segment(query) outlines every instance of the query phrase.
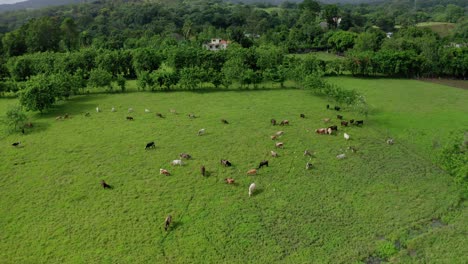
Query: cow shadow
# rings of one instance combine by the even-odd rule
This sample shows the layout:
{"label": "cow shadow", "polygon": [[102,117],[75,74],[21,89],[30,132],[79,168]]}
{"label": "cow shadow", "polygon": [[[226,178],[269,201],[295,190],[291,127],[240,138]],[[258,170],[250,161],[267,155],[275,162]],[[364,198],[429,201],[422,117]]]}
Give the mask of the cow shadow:
{"label": "cow shadow", "polygon": [[256,196],[262,194],[264,191],[264,189],[262,188],[256,188],[252,196]]}

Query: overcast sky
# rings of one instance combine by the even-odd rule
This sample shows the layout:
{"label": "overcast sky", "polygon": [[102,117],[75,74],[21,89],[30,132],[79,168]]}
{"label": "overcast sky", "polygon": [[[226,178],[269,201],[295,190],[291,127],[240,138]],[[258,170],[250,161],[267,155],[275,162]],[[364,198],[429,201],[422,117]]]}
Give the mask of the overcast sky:
{"label": "overcast sky", "polygon": [[0,4],[11,4],[13,3],[25,1],[26,0],[0,0]]}

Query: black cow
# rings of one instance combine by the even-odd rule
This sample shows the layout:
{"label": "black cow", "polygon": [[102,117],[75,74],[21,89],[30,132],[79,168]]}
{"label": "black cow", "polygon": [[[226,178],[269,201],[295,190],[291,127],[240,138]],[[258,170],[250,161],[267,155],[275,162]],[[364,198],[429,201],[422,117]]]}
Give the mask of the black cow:
{"label": "black cow", "polygon": [[230,167],[232,164],[227,160],[221,159],[221,164],[226,167]]}
{"label": "black cow", "polygon": [[126,119],[130,121],[133,121],[135,119],[133,117],[129,116],[127,116]]}
{"label": "black cow", "polygon": [[349,122],[351,123],[349,124],[353,124],[355,120],[353,119],[352,118]]}
{"label": "black cow", "polygon": [[167,231],[169,227],[170,223],[171,225],[172,220],[172,216],[170,215],[168,215],[165,220],[165,231]]}
{"label": "black cow", "polygon": [[15,147],[16,147],[20,145],[22,143],[20,142],[15,142],[11,145]]}
{"label": "black cow", "polygon": [[147,142],[145,149],[154,148],[155,148],[155,142],[149,142],[148,144]]}
{"label": "black cow", "polygon": [[356,120],[356,121],[355,125],[360,126],[358,125],[363,125],[364,121],[362,120]]}
{"label": "black cow", "polygon": [[221,119],[221,122],[224,124],[229,124],[227,120],[223,119]]}
{"label": "black cow", "polygon": [[326,106],[327,110],[331,107],[330,106],[328,103]]}
{"label": "black cow", "polygon": [[205,166],[203,164],[200,169],[202,176],[205,176],[206,172]]}
{"label": "black cow", "polygon": [[164,117],[161,113],[156,113],[156,116],[161,118],[165,118]]}
{"label": "black cow", "polygon": [[348,122],[346,121],[341,121],[341,126],[348,126]]}
{"label": "black cow", "polygon": [[341,119],[343,119],[343,116],[341,115],[337,115],[337,119],[343,120]]}
{"label": "black cow", "polygon": [[271,123],[274,127],[276,125],[277,121],[275,119],[271,119]]}
{"label": "black cow", "polygon": [[263,166],[267,166],[268,168],[268,161],[266,160],[264,160],[260,162],[258,169],[262,168]]}
{"label": "black cow", "polygon": [[338,131],[338,126],[336,125],[332,125],[334,126],[327,127],[329,128],[333,131]]}
{"label": "black cow", "polygon": [[334,109],[334,110],[339,111],[340,111],[341,108],[339,106],[335,106]]}
{"label": "black cow", "polygon": [[301,119],[302,118],[305,118],[305,115],[304,114],[300,114]]}
{"label": "black cow", "polygon": [[112,189],[112,187],[103,180],[102,179],[100,183],[104,190],[105,189]]}

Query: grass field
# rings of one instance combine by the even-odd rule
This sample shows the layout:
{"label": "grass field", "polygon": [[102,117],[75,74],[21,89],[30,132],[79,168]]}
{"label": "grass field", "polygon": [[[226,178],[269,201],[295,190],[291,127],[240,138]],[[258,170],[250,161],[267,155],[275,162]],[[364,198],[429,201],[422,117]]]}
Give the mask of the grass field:
{"label": "grass field", "polygon": [[312,54],[317,57],[317,59],[325,61],[342,60],[346,58],[342,56],[338,56],[332,53],[324,52],[311,52],[313,53],[296,54],[292,54],[288,56],[300,57],[298,58]]}
{"label": "grass field", "polygon": [[[365,119],[365,126],[340,129],[338,136],[317,135],[312,131],[323,126],[322,118],[335,117],[336,112],[324,109],[327,101],[312,96],[306,91],[293,89],[219,92],[191,92],[104,94],[75,97],[44,115],[30,115],[35,127],[25,135],[8,135],[1,138],[0,189],[0,259],[2,263],[247,263],[285,262],[290,263],[352,263],[380,259],[411,263],[418,262],[463,263],[467,254],[466,211],[461,208],[459,190],[450,176],[435,166],[425,152],[434,137],[441,138],[452,130],[467,124],[466,91],[411,81],[333,78],[342,87],[356,88],[365,93],[373,110],[368,118],[346,111],[341,112],[346,118]],[[280,139],[285,145],[275,160],[267,154],[275,145],[269,136],[279,130],[286,131]],[[190,153],[194,158],[181,167],[173,167],[168,163],[182,152]],[[260,169],[257,176],[247,176],[246,171],[257,166],[262,159],[270,160],[270,167]],[[309,158],[301,155],[306,148],[315,152],[313,170],[304,170]],[[291,126],[272,127],[269,122],[271,118],[290,120]],[[175,221],[169,232],[163,230],[163,220],[170,213]],[[1,99],[0,112],[17,101],[13,99]],[[254,196],[248,198],[248,185],[254,181],[258,188]],[[98,185],[101,178],[112,185],[113,190],[104,190]],[[234,166],[226,169],[218,163],[221,158],[229,159]],[[135,109],[133,122],[125,120],[129,106]],[[71,119],[56,122],[55,115],[71,114]],[[144,151],[144,145],[151,141],[156,141],[156,149]],[[203,178],[198,170],[203,163],[210,175]],[[159,176],[159,168],[169,169],[173,176]],[[385,144],[386,136],[393,136],[397,143],[391,146]],[[236,185],[226,185],[223,180],[228,177],[236,179]],[[9,146],[14,141],[22,141],[21,149]],[[347,159],[337,160],[335,155],[346,152]],[[207,128],[204,136],[195,135],[200,128]],[[348,146],[356,146],[358,153],[347,152]],[[351,135],[350,142],[343,139],[343,131]],[[155,118],[155,112],[162,112],[167,118]],[[228,119],[230,125],[222,125],[220,118]],[[93,111],[97,105],[105,111],[99,113]],[[194,113],[198,118],[188,119],[187,113]],[[176,109],[179,114],[170,114],[168,109]],[[443,126],[435,131],[428,128],[435,126]],[[445,124],[456,120],[455,127]],[[118,112],[109,112],[114,105]],[[302,112],[307,118],[298,118]],[[153,113],[144,113],[145,108]]]}
{"label": "grass field", "polygon": [[417,26],[420,27],[424,27],[429,28],[433,31],[440,35],[441,37],[445,37],[451,34],[451,32],[455,27],[455,23],[441,22],[424,22],[422,23],[418,23]]}

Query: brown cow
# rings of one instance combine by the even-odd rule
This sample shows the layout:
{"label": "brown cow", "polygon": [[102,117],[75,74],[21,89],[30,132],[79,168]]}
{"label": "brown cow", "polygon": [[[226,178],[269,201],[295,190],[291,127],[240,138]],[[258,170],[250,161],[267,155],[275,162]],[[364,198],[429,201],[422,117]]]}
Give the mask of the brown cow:
{"label": "brown cow", "polygon": [[202,176],[205,176],[206,172],[205,166],[203,164],[200,169]]}
{"label": "brown cow", "polygon": [[281,120],[280,126],[287,125],[289,125],[289,121],[287,120],[283,120],[282,122]]}
{"label": "brown cow", "polygon": [[255,175],[257,173],[257,169],[252,169],[248,171],[247,174],[250,175]]}
{"label": "brown cow", "polygon": [[276,125],[277,121],[275,119],[271,119],[271,123],[273,126]]}
{"label": "brown cow", "polygon": [[327,128],[320,128],[318,129],[317,129],[314,131],[318,134],[327,134]]}
{"label": "brown cow", "polygon": [[172,220],[172,216],[170,215],[168,215],[165,220],[165,231],[167,231],[169,227],[170,223],[171,225]]}
{"label": "brown cow", "polygon": [[276,148],[283,148],[284,145],[283,142],[277,142],[275,145]]}
{"label": "brown cow", "polygon": [[346,121],[341,121],[341,126],[348,126],[348,122]]}
{"label": "brown cow", "polygon": [[232,178],[226,178],[225,181],[227,184],[234,184],[235,182],[236,181]]}

